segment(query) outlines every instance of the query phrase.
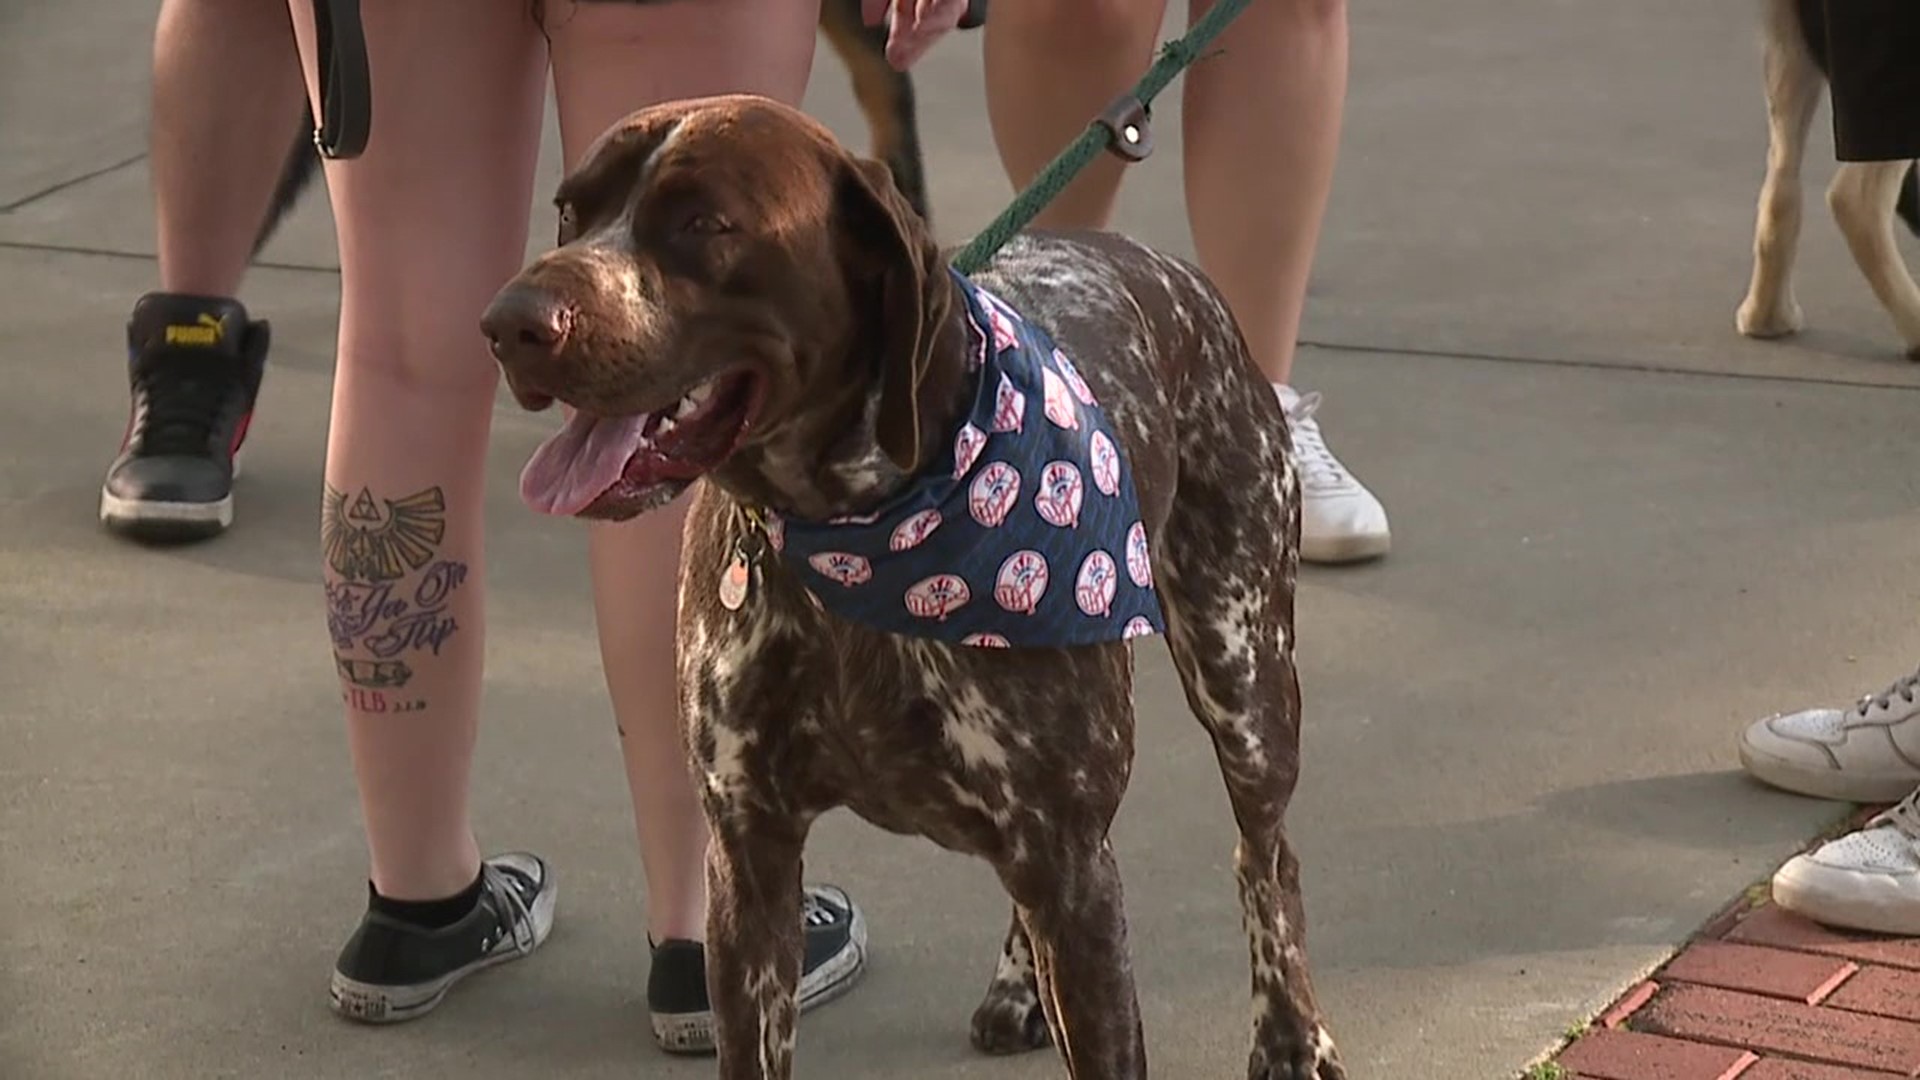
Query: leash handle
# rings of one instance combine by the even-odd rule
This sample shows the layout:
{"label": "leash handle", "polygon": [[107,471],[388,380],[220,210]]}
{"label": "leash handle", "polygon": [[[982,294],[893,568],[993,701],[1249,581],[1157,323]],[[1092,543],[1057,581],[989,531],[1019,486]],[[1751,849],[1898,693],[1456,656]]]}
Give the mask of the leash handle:
{"label": "leash handle", "polygon": [[315,19],[316,42],[321,108],[313,138],[316,148],[325,158],[343,160],[358,157],[364,150],[371,131],[371,93],[370,70],[358,0],[312,0]]}

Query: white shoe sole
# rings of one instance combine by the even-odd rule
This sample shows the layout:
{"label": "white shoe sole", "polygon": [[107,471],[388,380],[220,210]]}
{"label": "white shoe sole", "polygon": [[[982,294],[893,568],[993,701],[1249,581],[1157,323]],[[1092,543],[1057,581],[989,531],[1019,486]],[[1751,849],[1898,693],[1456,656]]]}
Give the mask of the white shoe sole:
{"label": "white shoe sole", "polygon": [[[214,503],[194,503],[129,500],[116,497],[102,486],[98,520],[109,529],[130,535],[157,538],[187,538],[216,535],[230,527],[233,520],[233,500],[231,494]],[[242,454],[236,453],[232,461],[232,480],[237,481],[242,473]]]}
{"label": "white shoe sole", "polygon": [[99,517],[102,524],[115,531],[138,535],[212,535],[230,527],[233,519],[233,501],[230,495],[214,503],[164,502],[122,499],[102,488]]}
{"label": "white shoe sole", "polygon": [[403,986],[387,986],[363,983],[334,971],[330,986],[330,1005],[333,1011],[344,1018],[367,1024],[392,1024],[414,1019],[430,1011],[440,1003],[455,984],[474,973],[530,955],[551,935],[558,889],[550,868],[530,911],[534,932],[533,946],[526,952],[500,950],[428,982]]}
{"label": "white shoe sole", "polygon": [[1302,537],[1300,557],[1305,562],[1321,564],[1342,564],[1378,558],[1388,554],[1391,548],[1391,535],[1386,533],[1316,538]]}
{"label": "white shoe sole", "polygon": [[[869,949],[867,927],[862,912],[855,906],[849,923],[850,947],[842,950],[803,979],[796,995],[799,1013],[804,1013],[841,997],[855,986],[866,967]],[[695,1013],[652,1014],[651,1019],[656,1042],[668,1053],[691,1055],[711,1054],[716,1049],[713,1013],[709,1010]]]}
{"label": "white shoe sole", "polygon": [[1743,733],[1739,746],[1740,761],[1750,774],[1766,783],[1790,792],[1838,801],[1873,804],[1899,802],[1920,787],[1920,770],[1889,773],[1816,767],[1778,756],[1752,744]]}
{"label": "white shoe sole", "polygon": [[1802,855],[1786,863],[1773,878],[1773,897],[1779,906],[1825,925],[1870,932],[1908,936],[1920,935],[1920,878],[1856,873],[1824,866]]}

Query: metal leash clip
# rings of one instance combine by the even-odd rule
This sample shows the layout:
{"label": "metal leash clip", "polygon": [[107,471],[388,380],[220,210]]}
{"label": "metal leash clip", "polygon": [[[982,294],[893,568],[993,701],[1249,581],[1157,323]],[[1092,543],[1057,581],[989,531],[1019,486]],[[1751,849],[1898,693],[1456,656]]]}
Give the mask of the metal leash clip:
{"label": "metal leash clip", "polygon": [[367,145],[371,121],[371,96],[370,69],[358,0],[313,0],[321,109],[312,139],[319,153],[328,159],[343,160],[359,156]]}
{"label": "metal leash clip", "polygon": [[1130,93],[1119,97],[1098,116],[1097,123],[1107,129],[1109,136],[1107,149],[1128,162],[1138,162],[1147,158],[1153,150],[1150,109],[1134,95]]}

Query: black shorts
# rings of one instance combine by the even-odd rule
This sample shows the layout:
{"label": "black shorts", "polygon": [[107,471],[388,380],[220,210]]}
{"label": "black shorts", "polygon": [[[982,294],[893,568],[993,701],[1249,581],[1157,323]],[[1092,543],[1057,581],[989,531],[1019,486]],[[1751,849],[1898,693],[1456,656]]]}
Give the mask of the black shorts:
{"label": "black shorts", "polygon": [[1801,18],[1813,54],[1827,73],[1831,92],[1836,157],[1842,161],[1882,161],[1920,158],[1920,0],[1798,0]]}

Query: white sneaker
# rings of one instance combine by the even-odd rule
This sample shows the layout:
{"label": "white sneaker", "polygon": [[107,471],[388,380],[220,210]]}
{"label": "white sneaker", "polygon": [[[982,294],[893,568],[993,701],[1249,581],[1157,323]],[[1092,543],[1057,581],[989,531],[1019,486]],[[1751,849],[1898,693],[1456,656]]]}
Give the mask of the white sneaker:
{"label": "white sneaker", "polygon": [[1865,697],[1848,709],[1819,708],[1771,716],[1751,724],[1740,737],[1740,755],[1743,765],[1758,780],[1801,794],[1861,803],[1883,803],[1901,800],[1920,785],[1920,671],[1902,677],[1880,693]]}
{"label": "white sneaker", "polygon": [[1275,390],[1290,421],[1293,449],[1302,487],[1301,559],[1315,563],[1345,563],[1384,556],[1390,549],[1391,539],[1385,510],[1375,496],[1347,471],[1326,445],[1314,414],[1323,399],[1318,391],[1302,395],[1289,385],[1275,384]]}
{"label": "white sneaker", "polygon": [[1920,807],[1916,807],[1915,793],[1861,828],[1789,861],[1773,877],[1773,895],[1777,905],[1827,925],[1887,934],[1920,935]]}

